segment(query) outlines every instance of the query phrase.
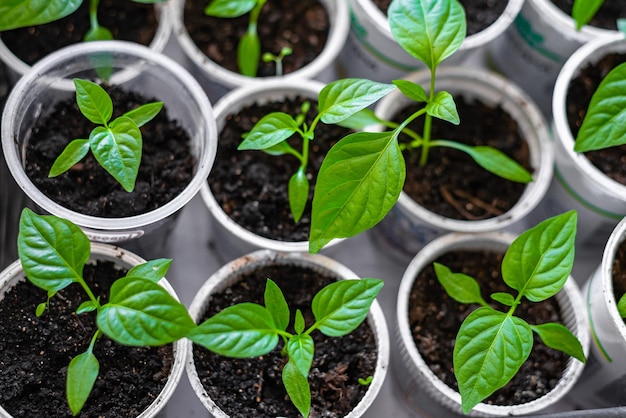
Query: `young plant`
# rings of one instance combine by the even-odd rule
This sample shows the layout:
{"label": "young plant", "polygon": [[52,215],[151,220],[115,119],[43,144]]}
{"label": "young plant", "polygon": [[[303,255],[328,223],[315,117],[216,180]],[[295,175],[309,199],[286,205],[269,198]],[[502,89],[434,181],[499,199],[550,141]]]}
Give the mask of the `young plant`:
{"label": "young plant", "polygon": [[283,67],[282,62],[285,57],[292,54],[293,50],[288,47],[283,47],[277,56],[269,52],[264,53],[261,58],[262,58],[263,62],[274,62],[276,67],[276,76],[283,76]]}
{"label": "young plant", "polygon": [[261,45],[257,30],[258,21],[260,13],[267,0],[212,0],[210,4],[205,8],[205,14],[211,16],[222,18],[233,18],[242,16],[247,13],[250,13],[248,27],[246,32],[239,41],[238,45],[237,54],[239,70],[242,75],[251,77],[255,77],[257,73],[259,60],[261,53]]}
{"label": "young plant", "polygon": [[532,302],[540,302],[553,296],[564,286],[573,266],[577,216],[575,211],[570,211],[544,221],[521,234],[510,246],[504,256],[501,269],[504,282],[518,294],[502,292],[490,295],[492,299],[510,308],[505,312],[497,311],[482,298],[478,283],[472,277],[459,273],[454,273],[441,264],[434,263],[435,272],[439,281],[452,299],[465,304],[477,303],[481,306],[469,314],[463,322],[458,332],[453,353],[454,370],[462,400],[462,411],[467,413],[498,389],[507,384],[517,373],[530,354],[533,344],[533,331],[547,346],[561,351],[585,363],[585,358],[582,346],[570,330],[561,324],[551,323],[533,325],[514,315],[516,309],[523,297]]}
{"label": "young plant", "polygon": [[[392,0],[388,10],[388,19],[392,34],[401,47],[428,67],[431,74],[429,93],[421,85],[405,80],[395,80],[388,86],[390,91],[397,87],[404,95],[418,103],[424,103],[421,108],[399,124],[380,120],[369,111],[362,112],[351,119],[355,126],[382,123],[393,130],[385,132],[358,132],[341,139],[327,154],[320,169],[313,200],[309,251],[316,253],[334,238],[351,237],[376,225],[395,204],[402,190],[406,174],[402,149],[421,150],[421,165],[427,164],[430,149],[434,147],[449,147],[465,152],[486,170],[511,181],[526,183],[532,181],[532,176],[516,162],[498,150],[485,146],[469,146],[449,140],[431,138],[432,119],[436,118],[459,125],[459,118],[453,98],[448,92],[435,90],[436,71],[441,62],[454,53],[462,44],[466,35],[465,11],[457,0]],[[406,127],[410,122],[421,116],[425,117],[424,132],[420,135]],[[397,140],[401,131],[413,138],[410,143],[401,146]],[[351,83],[364,84],[363,80],[341,80],[342,88],[351,89]],[[336,110],[341,115],[342,107]]]}
{"label": "young plant", "polygon": [[88,299],[77,308],[76,315],[95,311],[97,328],[86,351],[72,359],[69,364],[66,383],[67,401],[74,416],[80,412],[91,392],[99,372],[99,363],[93,352],[95,343],[104,335],[121,344],[132,346],[158,346],[171,343],[183,337],[196,326],[187,312],[186,308],[157,283],[166,273],[171,263],[170,259],[158,259],[133,267],[125,276],[115,281],[110,290],[108,303],[102,304],[99,296],[95,295],[83,278],[83,269],[90,256],[90,242],[84,233],[72,222],[53,216],[41,216],[25,208],[21,214],[18,244],[19,257],[24,271],[29,281],[48,292],[48,299],[37,308],[37,316],[43,315],[48,308],[48,301],[58,292],[75,282],[82,287]]}
{"label": "young plant", "polygon": [[[572,18],[574,19],[576,30],[579,31],[584,26],[593,18],[604,3],[604,0],[574,0],[572,8]],[[619,31],[626,33],[626,19],[617,19],[617,26]]]}
{"label": "young plant", "polygon": [[74,79],[74,83],[76,90],[76,100],[81,113],[92,122],[101,126],[94,128],[87,139],[75,139],[69,143],[53,164],[50,170],[49,177],[55,177],[68,170],[86,156],[90,149],[100,165],[119,182],[126,191],[131,193],[134,189],[142,153],[142,136],[139,128],[154,118],[160,111],[163,106],[163,102],[155,102],[143,105],[122,115],[112,121],[113,107],[112,100],[106,91],[97,84],[86,80]]}
{"label": "young plant", "polygon": [[308,377],[314,356],[314,343],[311,334],[315,329],[330,337],[337,337],[345,335],[357,328],[366,317],[373,301],[383,285],[382,281],[377,279],[343,280],[327,285],[314,296],[311,308],[316,321],[307,328],[301,310],[296,310],[293,325],[294,334],[286,331],[291,321],[289,308],[282,292],[272,280],[268,278],[264,295],[265,306],[252,303],[242,303],[228,307],[205,321],[192,331],[188,336],[192,341],[220,355],[237,358],[246,358],[264,355],[273,350],[281,338],[285,344],[282,353],[289,358],[282,371],[282,380],[290,399],[303,417],[309,417],[311,398]]}

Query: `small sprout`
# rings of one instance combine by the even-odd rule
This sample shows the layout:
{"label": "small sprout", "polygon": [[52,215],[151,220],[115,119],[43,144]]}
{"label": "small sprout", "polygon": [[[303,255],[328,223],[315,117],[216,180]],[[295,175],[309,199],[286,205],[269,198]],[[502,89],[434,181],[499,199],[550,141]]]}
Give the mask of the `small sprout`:
{"label": "small sprout", "polygon": [[626,294],[619,299],[617,306],[618,310],[618,311],[621,317],[626,319]]}
{"label": "small sprout", "polygon": [[294,321],[294,333],[287,332],[287,328],[290,322],[290,314],[288,305],[281,290],[272,280],[268,278],[264,296],[265,306],[252,303],[242,303],[228,307],[205,321],[189,334],[187,338],[211,351],[223,356],[238,358],[256,357],[267,354],[276,347],[281,338],[285,343],[284,354],[289,358],[282,371],[282,379],[289,398],[304,418],[309,417],[311,398],[308,377],[314,357],[314,341],[310,335],[315,329],[330,337],[338,337],[348,334],[358,327],[366,317],[371,305],[383,285],[382,281],[377,279],[341,280],[326,286],[315,295],[312,302],[312,310],[316,321],[307,330],[302,313],[297,309]]}
{"label": "small sprout", "polygon": [[501,312],[488,305],[481,296],[478,284],[472,277],[451,272],[446,266],[434,263],[436,276],[450,297],[461,303],[476,303],[481,305],[466,317],[458,332],[453,352],[454,370],[462,400],[462,411],[467,414],[477,405],[511,380],[530,354],[533,344],[533,332],[537,334],[546,346],[562,351],[584,363],[585,357],[581,343],[570,330],[561,324],[551,323],[532,325],[513,314],[523,297],[532,302],[539,302],[554,296],[564,285],[572,269],[574,258],[574,246],[577,216],[575,211],[570,211],[544,221],[523,233],[510,245],[502,261],[502,275],[505,282],[511,289],[517,291],[517,297],[505,292],[492,295],[493,300],[501,301],[509,308],[507,312]]}
{"label": "small sprout", "polygon": [[369,386],[371,383],[373,379],[373,375],[372,377],[371,375],[366,378],[365,379],[360,377],[358,379],[358,383],[363,386]]}
{"label": "small sprout", "polygon": [[284,57],[292,54],[292,49],[288,47],[283,47],[278,55],[275,55],[269,52],[267,52],[262,55],[262,60],[267,63],[273,61],[275,62],[276,68],[276,76],[283,76],[283,69],[282,62]]}
{"label": "small sprout", "polygon": [[126,191],[131,193],[134,189],[142,153],[142,139],[140,127],[154,118],[160,111],[163,106],[163,102],[152,102],[130,111],[111,121],[113,110],[112,100],[106,91],[99,85],[90,81],[78,79],[74,79],[76,90],[76,100],[82,114],[93,123],[100,125],[93,129],[88,139],[76,139],[70,142],[54,162],[50,170],[49,177],[55,177],[67,171],[87,155],[90,149],[100,165],[119,182]]}

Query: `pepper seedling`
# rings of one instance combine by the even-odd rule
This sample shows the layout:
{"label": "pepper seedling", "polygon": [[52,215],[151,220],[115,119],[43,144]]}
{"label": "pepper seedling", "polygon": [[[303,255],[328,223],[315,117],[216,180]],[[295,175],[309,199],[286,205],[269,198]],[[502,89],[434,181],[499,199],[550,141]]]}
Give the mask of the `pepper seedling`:
{"label": "pepper seedling", "polygon": [[122,115],[111,121],[113,110],[112,99],[102,87],[88,80],[73,79],[76,90],[76,100],[81,113],[94,124],[102,125],[94,128],[87,139],[75,139],[71,141],[57,158],[50,169],[49,177],[54,177],[64,173],[86,156],[90,149],[100,165],[119,182],[128,193],[134,190],[142,153],[142,136],[139,128],[151,120],[159,113],[163,106],[163,102],[154,102],[143,105]]}
{"label": "pepper seedling", "polygon": [[481,305],[465,318],[457,334],[453,354],[454,370],[462,400],[462,410],[466,414],[481,402],[512,379],[529,356],[533,345],[533,332],[537,334],[546,346],[562,351],[584,363],[586,361],[581,343],[567,327],[556,323],[532,325],[513,314],[523,297],[532,302],[539,302],[554,296],[564,285],[570,274],[573,265],[577,215],[575,211],[570,211],[546,220],[518,236],[507,249],[503,259],[501,269],[504,282],[518,294],[502,292],[492,294],[490,298],[510,308],[504,313],[491,307],[481,296],[479,285],[474,278],[461,273],[454,273],[443,264],[433,263],[437,278],[449,296],[460,303]]}
{"label": "pepper seedling", "polygon": [[125,276],[116,280],[110,290],[108,302],[103,304],[84,280],[83,269],[90,256],[90,242],[86,235],[75,225],[69,221],[51,215],[41,216],[26,208],[22,211],[18,239],[19,258],[27,278],[34,285],[48,291],[48,300],[39,305],[36,312],[37,316],[44,315],[51,297],[71,284],[78,283],[89,298],[77,308],[76,315],[95,311],[97,328],[86,351],[71,360],[67,371],[66,390],[68,404],[74,416],[80,412],[88,398],[99,373],[99,363],[93,352],[94,346],[103,334],[120,344],[132,346],[158,346],[171,343],[183,337],[196,326],[184,306],[157,283],[166,273],[171,263],[170,259],[157,259],[131,268]]}
{"label": "pepper seedling", "polygon": [[316,321],[305,330],[306,324],[301,310],[296,310],[293,326],[295,333],[286,332],[291,320],[288,305],[281,290],[272,280],[268,278],[264,295],[265,306],[247,302],[228,307],[206,320],[188,334],[188,338],[209,350],[223,356],[238,358],[248,358],[267,354],[277,346],[281,337],[284,342],[283,354],[289,358],[282,371],[282,380],[291,401],[303,417],[309,417],[311,396],[308,378],[314,356],[314,342],[310,334],[316,329],[330,337],[338,337],[348,334],[358,327],[366,317],[371,305],[383,285],[380,279],[341,280],[326,286],[313,297],[311,308]]}
{"label": "pepper seedling", "polygon": [[288,47],[282,47],[278,55],[275,55],[269,52],[264,53],[261,58],[262,58],[263,62],[274,62],[276,69],[276,76],[283,76],[283,67],[282,62],[285,57],[292,54],[293,50]]}
{"label": "pepper seedling", "polygon": [[[395,204],[402,190],[406,175],[405,161],[402,153],[403,149],[421,149],[421,165],[427,164],[429,150],[434,147],[450,147],[467,153],[474,161],[487,170],[508,180],[523,183],[532,182],[532,176],[523,167],[500,151],[488,146],[469,146],[450,140],[431,138],[432,119],[436,118],[455,124],[460,122],[453,97],[449,92],[435,90],[436,70],[443,60],[455,53],[464,41],[466,34],[465,12],[458,0],[392,0],[388,10],[388,19],[392,35],[405,51],[424,63],[431,72],[429,93],[420,85],[407,80],[394,80],[392,84],[379,86],[380,91],[387,85],[389,92],[397,87],[403,95],[424,106],[400,123],[380,120],[370,110],[364,110],[347,121],[357,128],[379,123],[393,129],[385,132],[358,132],[346,136],[331,148],[324,160],[320,169],[313,199],[309,252],[316,253],[334,238],[344,238],[353,236],[375,226]],[[406,127],[410,122],[421,116],[426,117],[422,136]],[[337,82],[343,89],[351,90],[351,83],[365,85],[368,81],[353,79],[329,83],[331,90]],[[401,132],[408,134],[413,140],[405,145],[399,145],[398,138]],[[338,108],[338,114],[344,109]]]}

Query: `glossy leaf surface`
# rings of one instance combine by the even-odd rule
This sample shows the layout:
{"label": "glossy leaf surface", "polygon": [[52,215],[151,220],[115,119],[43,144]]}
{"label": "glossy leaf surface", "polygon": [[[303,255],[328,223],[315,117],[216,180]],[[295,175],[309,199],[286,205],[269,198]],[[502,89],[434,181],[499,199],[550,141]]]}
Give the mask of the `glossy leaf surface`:
{"label": "glossy leaf surface", "polygon": [[476,163],[488,171],[501,177],[508,180],[520,183],[528,183],[533,180],[532,175],[523,167],[517,162],[502,152],[495,148],[487,146],[470,146],[460,143],[455,143],[454,148],[461,150],[468,154]]}
{"label": "glossy leaf surface", "polygon": [[53,164],[48,175],[50,177],[55,177],[63,173],[68,170],[85,157],[89,151],[90,148],[88,139],[76,139],[71,141],[57,158]]}
{"label": "glossy leaf surface", "polygon": [[238,51],[237,49],[239,71],[242,75],[250,77],[255,77],[257,73],[261,51],[261,45],[259,37],[256,31],[248,31],[242,36],[238,45]]}
{"label": "glossy leaf surface", "polygon": [[84,0],[3,0],[0,4],[0,31],[4,31],[23,27],[43,24],[58,20],[76,11]]}
{"label": "glossy leaf surface", "polygon": [[297,123],[290,115],[280,112],[274,112],[265,116],[258,121],[240,144],[237,150],[257,150],[268,149],[279,144],[289,138],[297,131],[298,127]]}
{"label": "glossy leaf surface", "polygon": [[272,317],[278,330],[285,331],[289,324],[290,314],[288,305],[282,292],[275,282],[270,279],[267,279],[264,295],[264,301],[266,308]]}
{"label": "glossy leaf surface", "polygon": [[300,167],[297,172],[293,174],[290,178],[288,185],[289,204],[291,212],[295,222],[299,221],[307,205],[309,193],[309,181],[304,170]]}
{"label": "glossy leaf surface", "polygon": [[537,333],[545,345],[552,348],[563,352],[570,356],[576,358],[585,364],[586,361],[583,349],[581,343],[571,331],[566,327],[557,323],[545,323],[547,324],[535,325],[532,326],[532,330]]}
{"label": "glossy leaf surface", "polygon": [[318,96],[319,116],[320,114],[322,122],[328,124],[336,124],[374,103],[395,89],[395,85],[381,83],[365,79],[346,78],[338,80],[327,84],[320,92]]}
{"label": "glossy leaf surface", "polygon": [[171,265],[172,260],[163,258],[153,260],[134,266],[126,274],[127,277],[138,277],[150,280],[156,283],[157,282],[164,278]]}
{"label": "glossy leaf surface", "polygon": [[417,102],[427,102],[429,99],[427,94],[423,87],[413,82],[406,80],[393,80],[393,84],[397,86],[402,93],[409,98]]}
{"label": "glossy leaf surface", "polygon": [[125,113],[124,116],[134,121],[136,125],[140,128],[144,125],[150,121],[160,112],[163,107],[164,103],[162,102],[154,102],[142,105],[137,108]]}
{"label": "glossy leaf surface", "polygon": [[572,17],[574,20],[576,25],[576,29],[579,30],[590,21],[597,12],[604,2],[604,0],[574,0],[572,7]]}
{"label": "glossy leaf surface", "polygon": [[426,106],[426,113],[434,117],[451,123],[459,126],[460,120],[454,100],[450,93],[441,91],[436,94],[432,101],[428,102]]}
{"label": "glossy leaf surface", "polygon": [[283,369],[282,374],[283,383],[290,399],[303,417],[308,417],[310,409],[311,399],[310,389],[307,377],[300,372],[298,368],[291,359],[290,359]]}
{"label": "glossy leaf surface", "polygon": [[486,301],[482,298],[480,288],[476,280],[469,276],[461,273],[454,273],[447,267],[439,263],[432,263],[438,280],[449,296],[460,303],[467,304],[477,303],[482,305],[486,305]]}
{"label": "glossy leaf surface", "polygon": [[106,91],[99,85],[87,80],[73,79],[76,91],[76,100],[80,110],[83,115],[94,124],[102,125],[106,125],[111,118],[113,110],[112,100]]}
{"label": "glossy leaf surface", "polygon": [[205,9],[205,14],[218,17],[237,17],[245,14],[251,11],[257,3],[257,0],[239,0],[235,1],[229,0],[212,0]]}
{"label": "glossy leaf surface", "polygon": [[304,376],[308,376],[314,356],[314,343],[312,337],[306,333],[292,336],[288,341],[287,346],[287,351],[289,358],[296,366],[302,374]]}
{"label": "glossy leaf surface", "polygon": [[76,415],[80,412],[90,394],[99,374],[99,363],[97,359],[93,354],[91,348],[86,352],[82,353],[73,358],[70,362],[67,373],[66,390],[67,398],[69,406],[73,414]]}

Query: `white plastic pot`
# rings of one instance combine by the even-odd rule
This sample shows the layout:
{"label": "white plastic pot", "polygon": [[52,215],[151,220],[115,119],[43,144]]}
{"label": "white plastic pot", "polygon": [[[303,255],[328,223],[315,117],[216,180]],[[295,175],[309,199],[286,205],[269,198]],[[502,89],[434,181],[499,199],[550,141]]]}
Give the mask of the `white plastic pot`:
{"label": "white plastic pot", "polygon": [[[484,70],[456,67],[444,67],[437,71],[437,89],[449,92],[455,97],[463,96],[469,99],[476,98],[489,105],[499,105],[517,121],[521,135],[528,143],[531,165],[534,170],[532,182],[528,184],[518,202],[507,212],[495,217],[481,220],[460,220],[448,218],[430,211],[421,206],[407,194],[402,192],[396,204],[389,213],[374,230],[388,245],[392,253],[404,258],[410,258],[426,244],[435,238],[448,232],[458,232],[473,233],[501,230],[522,231],[533,222],[526,217],[542,200],[552,179],[554,155],[549,132],[544,118],[528,97],[517,87],[505,79],[493,73]],[[381,118],[387,120],[412,102],[397,90],[380,100],[374,112]],[[423,86],[429,86],[430,72],[426,70],[409,75],[408,79]]]}
{"label": "white plastic pot", "polygon": [[170,8],[169,14],[172,20],[172,29],[178,44],[184,53],[184,59],[188,61],[187,67],[190,72],[200,79],[212,101],[216,101],[233,88],[249,85],[261,85],[276,79],[288,81],[317,79],[323,82],[329,82],[337,78],[335,65],[335,61],[345,44],[349,29],[349,19],[348,6],[345,0],[320,0],[325,7],[330,21],[330,27],[326,45],[319,56],[307,65],[293,72],[281,76],[267,77],[248,77],[224,68],[208,58],[196,45],[191,38],[185,27],[184,20],[184,0],[170,0],[166,7]]}
{"label": "white plastic pot", "polygon": [[[188,339],[181,339],[173,343],[173,349],[174,359],[168,380],[160,393],[151,403],[137,418],[155,418],[166,404],[176,389],[183,374],[190,343]],[[124,269],[129,269],[146,261],[142,258],[124,249],[106,244],[96,243],[91,243],[91,262],[98,260],[112,262]],[[16,284],[27,279],[18,259],[0,273],[0,301],[3,297]],[[167,280],[163,278],[158,283],[177,299],[177,295]],[[0,416],[4,418],[12,418],[0,404]]]}
{"label": "white plastic pot", "polygon": [[488,47],[490,61],[496,69],[522,88],[534,99],[545,114],[550,116],[552,93],[557,76],[562,67],[571,54],[588,41],[607,36],[615,36],[617,31],[613,31],[585,25],[580,31],[576,31],[573,19],[549,0],[525,0],[522,9],[512,25]]}
{"label": "white plastic pot", "polygon": [[[338,280],[352,279],[360,279],[357,275],[345,266],[325,256],[300,253],[279,253],[268,250],[260,250],[234,260],[222,267],[209,278],[200,289],[190,305],[189,312],[196,323],[200,321],[209,303],[210,296],[227,288],[241,279],[241,275],[269,265],[298,266],[312,269],[321,273],[336,276]],[[365,395],[353,410],[345,418],[355,418],[363,416],[376,397],[384,382],[387,372],[390,352],[388,331],[385,319],[379,303],[375,300],[371,306],[367,319],[368,324],[375,335],[377,346],[377,362],[372,380]],[[228,414],[219,408],[206,392],[198,376],[193,357],[193,345],[189,344],[186,371],[194,391],[203,404],[214,418],[229,418]]]}
{"label": "white plastic pot", "polygon": [[[175,218],[176,213],[197,193],[208,175],[213,162],[217,145],[217,133],[211,105],[194,78],[174,61],[143,46],[121,41],[107,41],[78,44],[62,49],[42,59],[25,74],[14,87],[7,101],[2,120],[2,146],[9,170],[19,186],[34,203],[45,212],[70,220],[81,228],[91,240],[105,242],[117,242],[133,240],[152,232],[154,240],[156,231],[164,231]],[[61,206],[36,188],[23,169],[25,146],[31,127],[40,114],[50,110],[57,101],[71,99],[75,93],[71,79],[76,76],[85,77],[83,71],[94,68],[94,58],[103,54],[114,60],[114,72],[108,83],[163,101],[170,117],[178,122],[189,134],[191,151],[197,160],[193,179],[181,192],[169,202],[154,210],[146,213],[124,218],[105,218],[86,215]]]}
{"label": "white plastic pot", "polygon": [[[409,403],[430,416],[467,416],[462,414],[460,394],[441,381],[430,369],[420,354],[413,339],[408,317],[410,307],[409,297],[416,278],[421,271],[442,255],[452,251],[465,250],[475,250],[500,251],[504,253],[514,238],[512,234],[495,232],[483,234],[473,234],[451,233],[436,239],[423,248],[412,260],[405,271],[398,291],[396,339],[400,354],[394,358],[393,365],[401,387],[407,396]],[[479,403],[468,416],[507,416],[539,413],[554,405],[568,393],[579,378],[585,364],[571,357],[562,377],[552,391],[542,397],[527,403],[509,406],[502,406]],[[580,291],[571,275],[562,289],[555,297],[560,307],[565,326],[569,328],[579,340],[586,356],[589,348],[588,324]]]}
{"label": "white plastic pot", "polygon": [[[392,35],[387,18],[372,0],[350,0],[351,18],[351,30],[344,49],[339,58],[341,67],[347,77],[365,78],[381,82],[389,82],[394,79],[402,78],[408,73],[426,68],[425,65],[402,49]],[[508,0],[507,6],[500,17],[487,28],[466,38],[458,51],[445,61],[446,65],[457,65],[475,55],[503,33],[512,22],[520,10],[524,0]]]}

